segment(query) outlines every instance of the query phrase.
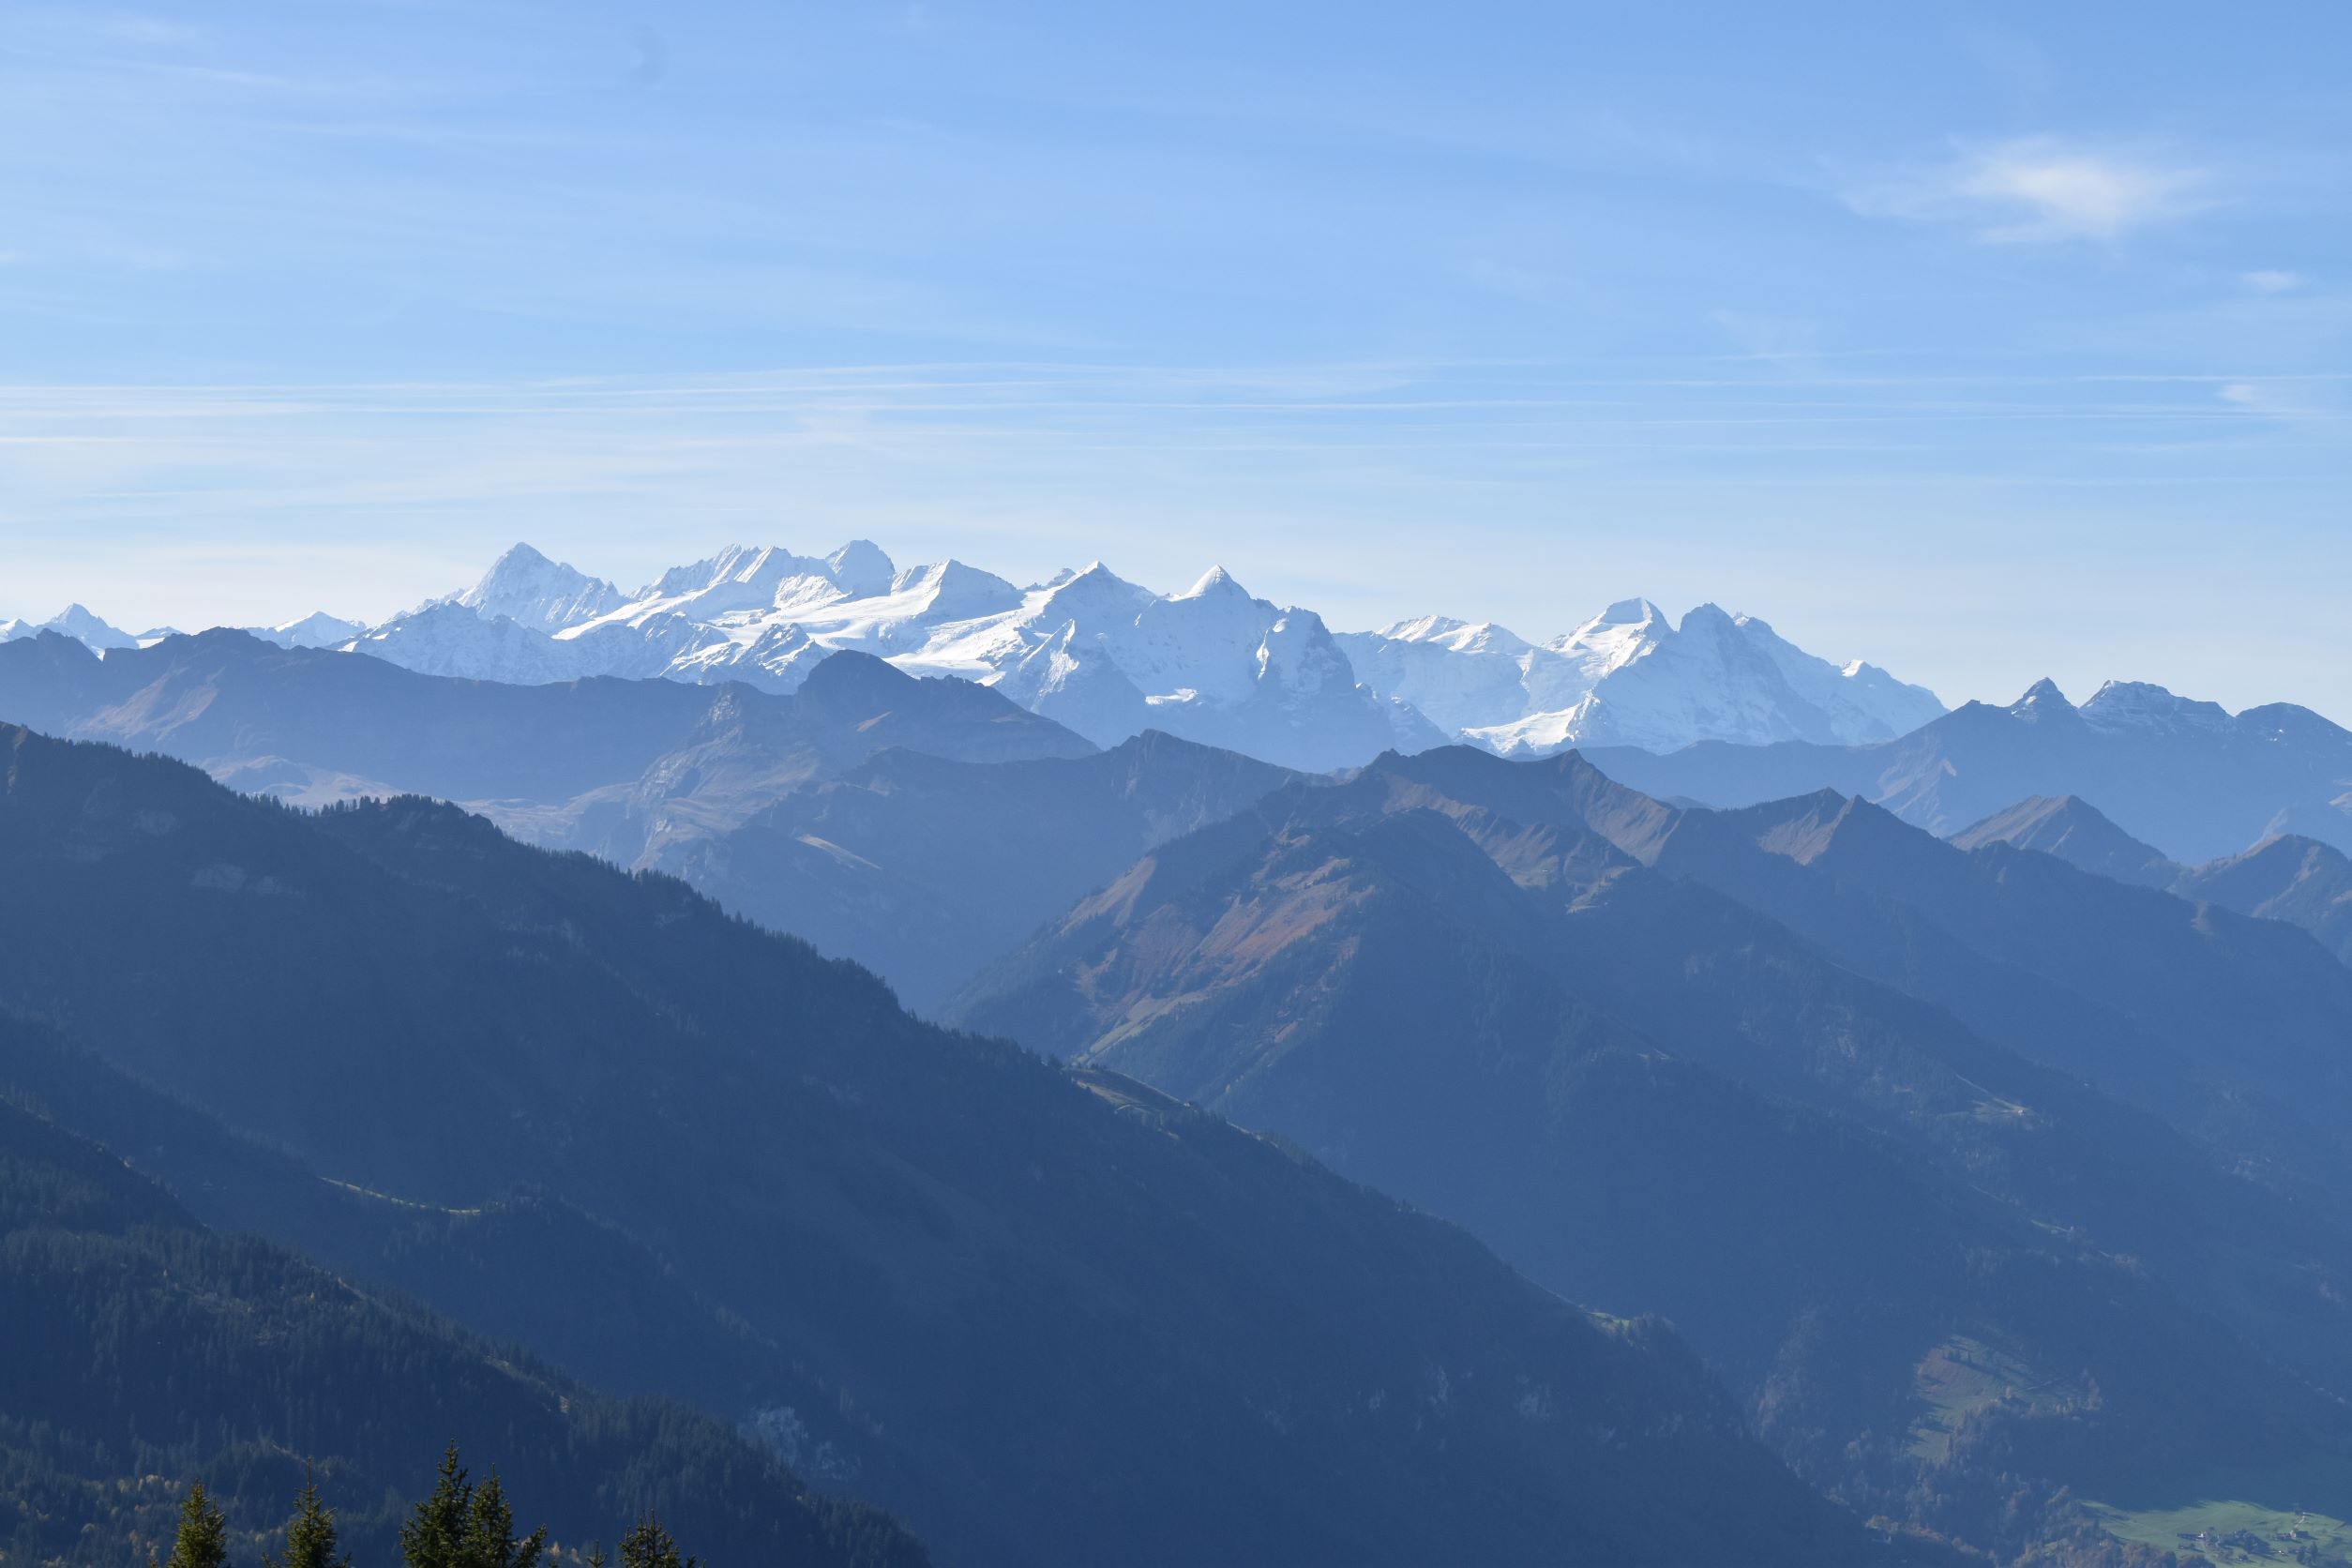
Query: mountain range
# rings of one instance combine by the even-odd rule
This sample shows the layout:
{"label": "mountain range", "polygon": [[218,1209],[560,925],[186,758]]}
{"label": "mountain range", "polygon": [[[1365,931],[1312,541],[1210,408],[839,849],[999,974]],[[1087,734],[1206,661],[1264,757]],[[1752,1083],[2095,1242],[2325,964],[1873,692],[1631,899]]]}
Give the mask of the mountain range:
{"label": "mountain range", "polygon": [[[1797,650],[1760,621],[1701,605],[1676,626],[1648,600],[1627,600],[1548,643],[1530,643],[1499,626],[1428,617],[1372,632],[1333,635],[1315,612],[1254,597],[1219,568],[1177,594],[1157,595],[1093,564],[1025,587],[954,560],[900,569],[874,544],[859,539],[820,557],[738,546],[628,591],[517,544],[473,585],[370,627],[323,615],[249,632],[280,645],[352,648],[417,671],[523,685],[610,676],[735,683],[790,693],[826,655],[845,648],[883,657],[911,672],[978,681],[1107,747],[1151,729],[1308,771],[1361,764],[1383,749],[1415,750],[1458,739],[1511,755],[1540,755],[1577,743],[1671,747],[1704,739],[1858,743],[1893,738],[1944,710],[1933,695],[1860,661],[1838,666]],[[44,625],[0,624],[0,641],[54,629],[103,651],[160,641],[169,628],[133,637],[76,608]]]}
{"label": "mountain range", "polygon": [[1465,1224],[1542,1284],[1618,1310],[1659,1310],[1692,1335],[1782,1454],[1833,1495],[2009,1560],[2056,1533],[2083,1499],[2129,1511],[2252,1491],[2343,1515],[2352,1441],[2345,1282],[2352,1279],[2352,1063],[2343,1052],[2352,974],[2299,929],[2117,883],[2003,843],[1961,850],[1864,803],[1824,794],[1730,813],[1673,807],[1617,785],[1575,755],[1520,763],[1452,748],[1382,760],[1340,784],[1290,784],[1243,813],[1153,850],[971,983],[950,1014],[1081,1064],[1111,1068],[1302,1146],[1336,1168]]}
{"label": "mountain range", "polygon": [[2193,901],[2209,902],[2241,913],[2301,926],[2352,965],[2352,859],[2332,846],[2295,834],[2275,835],[2237,854],[2184,867],[2129,836],[2087,801],[2071,796],[2029,798],[1953,836],[1952,841],[1965,850],[1998,842],[2049,854],[2101,876],[2134,885],[2162,889]]}
{"label": "mountain range", "polygon": [[[407,792],[460,801],[529,841],[683,876],[738,912],[875,967],[924,1009],[1154,844],[1234,813],[1295,775],[1276,766],[1153,731],[1101,752],[1083,737],[970,681],[917,678],[869,654],[829,655],[792,693],[614,676],[525,686],[422,674],[371,659],[220,630],[99,656],[53,631],[0,646],[0,714],[54,734],[166,751],[239,788],[309,805]],[[2219,853],[2244,855],[2279,822],[2302,820],[2328,833],[2352,773],[2352,738],[2302,709],[2266,709],[2272,731],[2226,716],[2171,727],[2103,722],[2113,691],[2073,723],[2040,692],[2010,711],[1973,706],[1877,747],[1699,747],[1666,756],[1615,747],[1582,752],[1614,774],[1675,798],[1759,799],[1829,776],[1943,832],[2042,788],[2103,793]],[[2270,847],[2214,897],[2232,909],[2313,923],[2338,919],[2328,856],[2257,897],[2255,868],[2282,866],[2289,852]]]}
{"label": "mountain range", "polygon": [[2090,802],[2126,834],[2181,862],[2196,863],[2235,855],[2278,835],[2294,834],[2352,851],[2352,733],[2310,710],[2280,702],[2236,713],[2143,683],[2109,683],[2078,707],[2044,679],[2006,708],[1974,701],[1894,740],[1849,746],[1792,740],[1756,747],[1705,742],[1662,755],[1627,746],[1585,746],[1583,754],[1612,777],[1651,795],[1725,807],[1747,806],[1826,790],[1868,800],[1936,834],[1956,834],[2030,797],[2077,796]]}
{"label": "mountain range", "polygon": [[[1707,1371],[1657,1322],[1592,1315],[1522,1279],[1463,1233],[1114,1073],[1071,1069],[909,1018],[870,974],[733,918],[675,881],[526,848],[454,807],[408,796],[308,812],[231,792],[183,763],[13,730],[0,732],[0,1003],[55,1021],[76,1048],[154,1093],[145,1100],[80,1086],[53,1053],[18,1052],[8,1076],[173,1189],[204,1223],[317,1248],[337,1272],[415,1297],[481,1334],[532,1339],[569,1375],[624,1389],[652,1380],[763,1437],[816,1482],[891,1508],[945,1561],[1812,1563],[1888,1560],[1851,1515],[1818,1499],[1761,1447]],[[227,1128],[244,1153],[188,1132],[173,1116]],[[257,1410],[259,1441],[288,1429]]]}
{"label": "mountain range", "polygon": [[1428,617],[1398,623],[1378,632],[1342,634],[1337,641],[1375,690],[1410,702],[1451,736],[1508,756],[1543,756],[1574,745],[1625,745],[1667,751],[1705,738],[1751,745],[1793,738],[1832,744],[1890,740],[1945,712],[1935,695],[1859,660],[1840,667],[1802,652],[1753,616],[1727,614],[1710,603],[1692,610],[1677,627],[1653,603],[1635,598],[1618,603],[1570,633],[1536,645],[1498,626]]}
{"label": "mountain range", "polygon": [[[1090,1559],[1124,1543],[1140,1509],[1170,1541],[1168,1560],[1229,1555],[1255,1530],[1343,1530],[1329,1557],[1508,1559],[1548,1531],[1667,1561],[1744,1560],[1714,1515],[1673,1535],[1653,1522],[1697,1468],[1726,1464],[1787,1542],[1862,1552],[1851,1519],[1788,1491],[1805,1483],[1930,1552],[1929,1536],[2005,1560],[2103,1561],[2103,1509],[2138,1516],[2197,1491],[2277,1500],[2288,1480],[2326,1472],[2352,1445],[2343,1300],[2352,1293],[2344,858],[2279,822],[2328,822],[2345,736],[2314,715],[2277,708],[2235,716],[2118,686],[2078,709],[2042,688],[1863,746],[1791,742],[1502,757],[1487,746],[1396,747],[1339,772],[1292,768],[1153,728],[1107,746],[1016,700],[1002,683],[919,677],[899,660],[835,649],[810,660],[789,692],[739,681],[591,675],[533,685],[409,671],[381,657],[226,628],[102,655],[54,628],[0,645],[0,716],[67,739],[17,735],[0,842],[0,999],[59,1025],[97,1066],[23,1050],[0,1081],[165,1184],[196,1221],[445,1315],[447,1333],[512,1340],[581,1387],[686,1401],[752,1434],[796,1478],[889,1508],[947,1562]],[[1449,1409],[1500,1376],[1605,1389],[1619,1413],[1651,1406],[1732,1445],[1623,1459],[1624,1506],[1597,1507],[1590,1451],[1515,1427],[1509,1400],[1461,1406],[1465,1426],[1335,1414],[1436,1344]],[[1515,1287],[1592,1304],[1632,1359],[1593,1364]],[[2192,847],[2158,850],[2089,804],[2110,796]],[[1186,1478],[1238,1501],[1207,1522],[1162,1489]],[[897,1009],[1010,1037],[1068,1065],[939,1031]],[[1372,1222],[1363,1181],[1436,1218]],[[1040,1493],[1027,1467],[1120,1488]],[[593,1313],[536,1288],[595,1277]],[[2295,1479],[2295,1496],[2351,1515],[2334,1491]]]}

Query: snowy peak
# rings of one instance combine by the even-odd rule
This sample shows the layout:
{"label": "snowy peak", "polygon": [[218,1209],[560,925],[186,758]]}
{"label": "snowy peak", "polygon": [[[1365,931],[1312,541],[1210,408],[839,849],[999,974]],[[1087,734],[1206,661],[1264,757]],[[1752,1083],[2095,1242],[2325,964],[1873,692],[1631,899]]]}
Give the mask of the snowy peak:
{"label": "snowy peak", "polygon": [[[475,588],[336,643],[429,671],[528,684],[602,675],[745,683],[791,693],[835,651],[859,650],[914,676],[961,676],[1108,746],[1148,728],[1305,770],[1355,766],[1385,749],[1409,751],[1464,738],[1507,755],[1544,755],[1578,744],[1630,744],[1668,750],[1701,739],[1863,741],[1890,738],[1943,711],[1933,696],[1858,660],[1832,665],[1789,644],[1762,621],[1702,604],[1676,625],[1649,598],[1622,598],[1567,635],[1540,646],[1494,623],[1425,615],[1373,632],[1334,635],[1313,610],[1259,599],[1220,565],[1175,594],[1153,593],[1095,561],[1027,588],[954,558],[900,568],[873,542],[857,538],[820,557],[743,544],[664,573],[632,596],[521,545],[507,552]],[[332,636],[338,627],[318,617],[314,630],[270,634]]]}
{"label": "snowy peak", "polygon": [[[600,615],[564,626],[557,635],[585,643],[613,627],[636,628],[675,642],[680,636],[671,621],[678,616],[702,626],[755,626],[739,641],[759,641],[755,623],[779,614],[796,618],[851,599],[889,597],[897,572],[890,558],[869,541],[855,539],[822,557],[803,556],[781,547],[733,545],[712,556],[668,571]],[[704,653],[705,661],[725,656]]]}
{"label": "snowy peak", "polygon": [[45,630],[71,638],[98,652],[139,647],[141,640],[99,618],[78,602],[47,620],[37,624],[19,619],[0,621],[0,642],[31,638]]}
{"label": "snowy peak", "polygon": [[322,612],[315,612],[303,618],[273,626],[242,628],[260,639],[283,648],[341,648],[365,634],[369,628],[362,623],[348,621]]}
{"label": "snowy peak", "polygon": [[1498,627],[1435,616],[1395,623],[1380,632],[1345,635],[1338,640],[1363,678],[1383,696],[1409,702],[1455,736],[1509,756],[1542,756],[1576,745],[1628,745],[1666,751],[1704,739],[1756,745],[1791,738],[1845,745],[1894,738],[1944,713],[1943,704],[1923,688],[1907,685],[1858,659],[1836,665],[1791,645],[1760,618],[1728,612],[1711,603],[1696,606],[1676,625],[1652,600],[1636,596],[1617,601],[1567,634],[1532,645]]}
{"label": "snowy peak", "polygon": [[1222,565],[1214,565],[1203,574],[1190,588],[1169,596],[1172,601],[1187,601],[1218,598],[1239,602],[1252,602],[1252,597]]}
{"label": "snowy peak", "polygon": [[738,573],[745,559],[760,552],[750,547],[730,546],[716,555],[669,569],[632,596],[630,603],[675,599],[700,593],[726,581]]}
{"label": "snowy peak", "polygon": [[1600,652],[1611,665],[1623,663],[1674,630],[1671,621],[1653,602],[1638,597],[1617,601],[1572,631],[1543,645],[1551,650],[1574,655]]}
{"label": "snowy peak", "polygon": [[941,622],[971,619],[1004,612],[1022,604],[1024,593],[1006,580],[952,559],[912,567],[899,573],[890,585],[891,597],[920,601],[933,620]]}
{"label": "snowy peak", "polygon": [[2078,717],[2078,711],[2051,679],[2045,677],[2034,683],[2007,711],[2012,716],[2029,722],[2071,721]]}
{"label": "snowy peak", "polygon": [[1156,596],[1139,585],[1122,580],[1098,560],[1077,571],[1062,574],[1047,585],[1038,596],[1033,619],[1040,626],[1050,628],[1057,624],[1073,630],[1081,621],[1093,626],[1107,622],[1130,625]]}
{"label": "snowy peak", "polygon": [[137,646],[137,639],[130,634],[104,621],[79,603],[70,605],[45,624],[47,627],[75,638],[95,649],[128,648]]}
{"label": "snowy peak", "polygon": [[621,592],[611,582],[587,576],[566,564],[553,562],[526,543],[518,543],[502,555],[476,583],[455,597],[455,604],[487,617],[503,617],[536,630],[550,632],[605,614],[622,603]]}
{"label": "snowy peak", "polygon": [[2086,720],[2103,730],[2220,732],[2233,728],[2232,716],[2219,704],[2181,698],[2163,686],[2147,683],[2108,681],[2079,709]]}
{"label": "snowy peak", "polygon": [[1434,614],[1395,622],[1379,629],[1374,635],[1392,641],[1407,642],[1426,642],[1448,639],[1470,627],[1470,623],[1453,617]]}
{"label": "snowy peak", "polygon": [[[1634,597],[1614,602],[1586,625],[1588,630],[1654,626],[1663,628],[1667,623],[1667,617],[1655,604],[1645,597]],[[1698,608],[1713,611],[1711,604]]]}
{"label": "snowy peak", "polygon": [[1395,641],[1434,645],[1456,654],[1490,654],[1514,658],[1528,653],[1533,646],[1508,629],[1491,622],[1471,623],[1449,616],[1432,615],[1396,622],[1372,635]]}
{"label": "snowy peak", "polygon": [[834,582],[852,597],[870,596],[886,591],[897,571],[890,557],[870,540],[852,539],[822,558]]}
{"label": "snowy peak", "polygon": [[777,547],[735,547],[700,566],[705,581],[678,596],[691,599],[699,615],[709,618],[736,611],[763,610],[788,599],[807,596],[791,590],[807,585],[822,585],[821,592],[829,596],[838,589],[831,580],[829,565],[822,560],[802,557]]}

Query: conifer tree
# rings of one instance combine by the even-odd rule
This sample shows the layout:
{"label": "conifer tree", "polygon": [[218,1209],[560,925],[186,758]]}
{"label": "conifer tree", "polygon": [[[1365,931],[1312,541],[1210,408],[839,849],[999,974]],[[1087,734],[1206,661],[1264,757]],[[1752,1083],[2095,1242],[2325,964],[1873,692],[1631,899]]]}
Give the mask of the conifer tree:
{"label": "conifer tree", "polygon": [[544,1556],[547,1530],[543,1525],[523,1540],[515,1537],[513,1513],[505,1499],[500,1480],[494,1468],[487,1480],[474,1492],[469,1508],[461,1568],[538,1568]]}
{"label": "conifer tree", "polygon": [[474,1489],[460,1462],[457,1444],[453,1441],[445,1449],[432,1494],[416,1505],[410,1520],[403,1524],[400,1536],[402,1558],[406,1568],[463,1568],[462,1551]]}
{"label": "conifer tree", "polygon": [[521,1540],[515,1537],[513,1516],[495,1470],[478,1485],[471,1481],[453,1442],[445,1453],[432,1495],[419,1503],[401,1531],[402,1557],[407,1568],[542,1568],[547,1533],[544,1526]]}
{"label": "conifer tree", "polygon": [[700,1568],[699,1560],[682,1557],[673,1540],[654,1515],[642,1516],[623,1540],[620,1547],[622,1568]]}
{"label": "conifer tree", "polygon": [[201,1482],[192,1485],[183,1503],[173,1549],[165,1568],[225,1568],[228,1561],[225,1517],[220,1510],[212,1505]]}
{"label": "conifer tree", "polygon": [[295,1515],[289,1524],[283,1559],[264,1555],[264,1568],[352,1568],[348,1555],[337,1555],[338,1538],[332,1512],[322,1505],[313,1477],[306,1469],[306,1484],[297,1496]]}

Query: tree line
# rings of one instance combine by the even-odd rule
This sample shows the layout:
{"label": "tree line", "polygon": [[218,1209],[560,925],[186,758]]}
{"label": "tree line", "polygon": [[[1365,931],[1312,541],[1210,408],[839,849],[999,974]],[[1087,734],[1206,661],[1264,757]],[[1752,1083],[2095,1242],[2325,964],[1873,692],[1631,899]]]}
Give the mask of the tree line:
{"label": "tree line", "polygon": [[[485,1480],[475,1483],[461,1463],[458,1446],[453,1441],[445,1452],[431,1494],[417,1503],[400,1531],[401,1568],[552,1568],[545,1525],[520,1536],[495,1467]],[[354,1568],[350,1556],[341,1550],[333,1511],[323,1504],[313,1478],[307,1476],[285,1532],[282,1555],[264,1552],[262,1568]],[[173,1552],[160,1568],[229,1568],[227,1518],[197,1481],[182,1501]],[[685,1556],[654,1514],[641,1515],[620,1542],[617,1568],[702,1568],[698,1559]],[[605,1568],[611,1560],[600,1545],[589,1548],[582,1560],[592,1568]],[[148,1568],[159,1568],[151,1553]]]}

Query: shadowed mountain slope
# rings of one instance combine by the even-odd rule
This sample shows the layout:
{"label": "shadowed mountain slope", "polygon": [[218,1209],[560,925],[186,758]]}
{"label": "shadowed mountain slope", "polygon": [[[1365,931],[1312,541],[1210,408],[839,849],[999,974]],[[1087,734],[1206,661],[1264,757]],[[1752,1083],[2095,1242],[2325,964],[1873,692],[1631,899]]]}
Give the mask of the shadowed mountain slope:
{"label": "shadowed mountain slope", "polygon": [[2195,866],[2181,866],[2124,835],[2086,801],[2070,798],[2028,800],[1952,837],[1954,845],[1970,851],[1997,841],[2048,853],[2088,871],[2139,885],[2158,887],[2193,901],[2210,902],[2240,913],[2300,926],[2347,963],[2352,963],[2352,860],[2331,846],[2292,834],[2271,837],[2239,854]]}
{"label": "shadowed mountain slope", "polygon": [[[2345,1447],[2343,1406],[2309,1385],[2352,1386],[2340,1286],[2352,1263],[2343,1231],[2180,1131],[1971,1032],[1947,1011],[1866,977],[1731,893],[1756,856],[1823,873],[1845,856],[1835,823],[1796,811],[1758,825],[1672,809],[1616,785],[1573,756],[1522,764],[1451,748],[1380,762],[1338,787],[1286,789],[1240,817],[1155,850],[973,985],[959,1005],[966,1021],[1121,1071],[1298,1141],[1324,1160],[1467,1224],[1542,1281],[1620,1310],[1665,1311],[1726,1371],[1783,1452],[1841,1495],[1992,1549],[2019,1549],[2009,1515],[1979,1507],[1992,1476],[2033,1477],[2028,1496],[2193,1493],[2211,1472],[2258,1449],[2286,1470]],[[1709,836],[1722,837],[1720,888],[1696,873]],[[1929,856],[1968,858],[1874,811]]]}
{"label": "shadowed mountain slope", "polygon": [[343,1183],[453,1210],[535,1187],[644,1249],[815,1386],[890,1462],[882,1495],[945,1560],[1823,1562],[1860,1555],[1860,1535],[1759,1448],[1696,1360],[1655,1327],[1601,1321],[1519,1279],[1463,1234],[1117,1077],[1069,1074],[1003,1045],[950,1035],[910,1019],[868,974],[730,918],[677,882],[523,848],[455,809],[410,798],[309,816],[234,795],[178,764],[12,731],[0,738],[0,1000],[40,1009],[106,1058]]}
{"label": "shadowed mountain slope", "polygon": [[[124,1562],[169,1533],[181,1491],[198,1478],[229,1508],[242,1554],[281,1526],[307,1467],[315,1467],[348,1545],[372,1560],[391,1556],[405,1498],[424,1495],[442,1447],[454,1438],[497,1467],[520,1509],[550,1524],[564,1543],[616,1538],[639,1513],[656,1507],[680,1535],[723,1560],[765,1563],[913,1565],[923,1555],[886,1517],[807,1498],[782,1465],[722,1425],[678,1406],[605,1400],[513,1351],[490,1347],[419,1311],[367,1295],[276,1245],[207,1232],[162,1187],[23,1104],[0,1098],[0,1534],[13,1561]],[[0,1049],[0,1082],[21,1095],[7,1071],[13,1050]],[[600,1282],[585,1275],[572,1282],[591,1297]],[[0,1037],[26,1026],[0,1018]]]}
{"label": "shadowed mountain slope", "polygon": [[989,764],[892,749],[835,778],[793,790],[729,831],[666,841],[645,858],[747,917],[885,974],[912,1007],[929,1008],[1080,896],[1106,882],[1153,845],[1240,811],[1295,775],[1241,756],[1148,731],[1098,755]]}
{"label": "shadowed mountain slope", "polygon": [[1950,837],[1951,844],[1970,852],[1995,841],[2053,855],[2087,871],[2133,885],[2164,887],[2178,867],[2156,850],[2130,837],[2083,798],[2033,796]]}
{"label": "shadowed mountain slope", "polygon": [[2240,854],[2180,870],[2168,886],[2180,897],[2209,900],[2244,913],[2296,925],[2307,930],[2346,963],[2352,965],[2352,859],[2328,844],[2291,835],[2272,838]]}

